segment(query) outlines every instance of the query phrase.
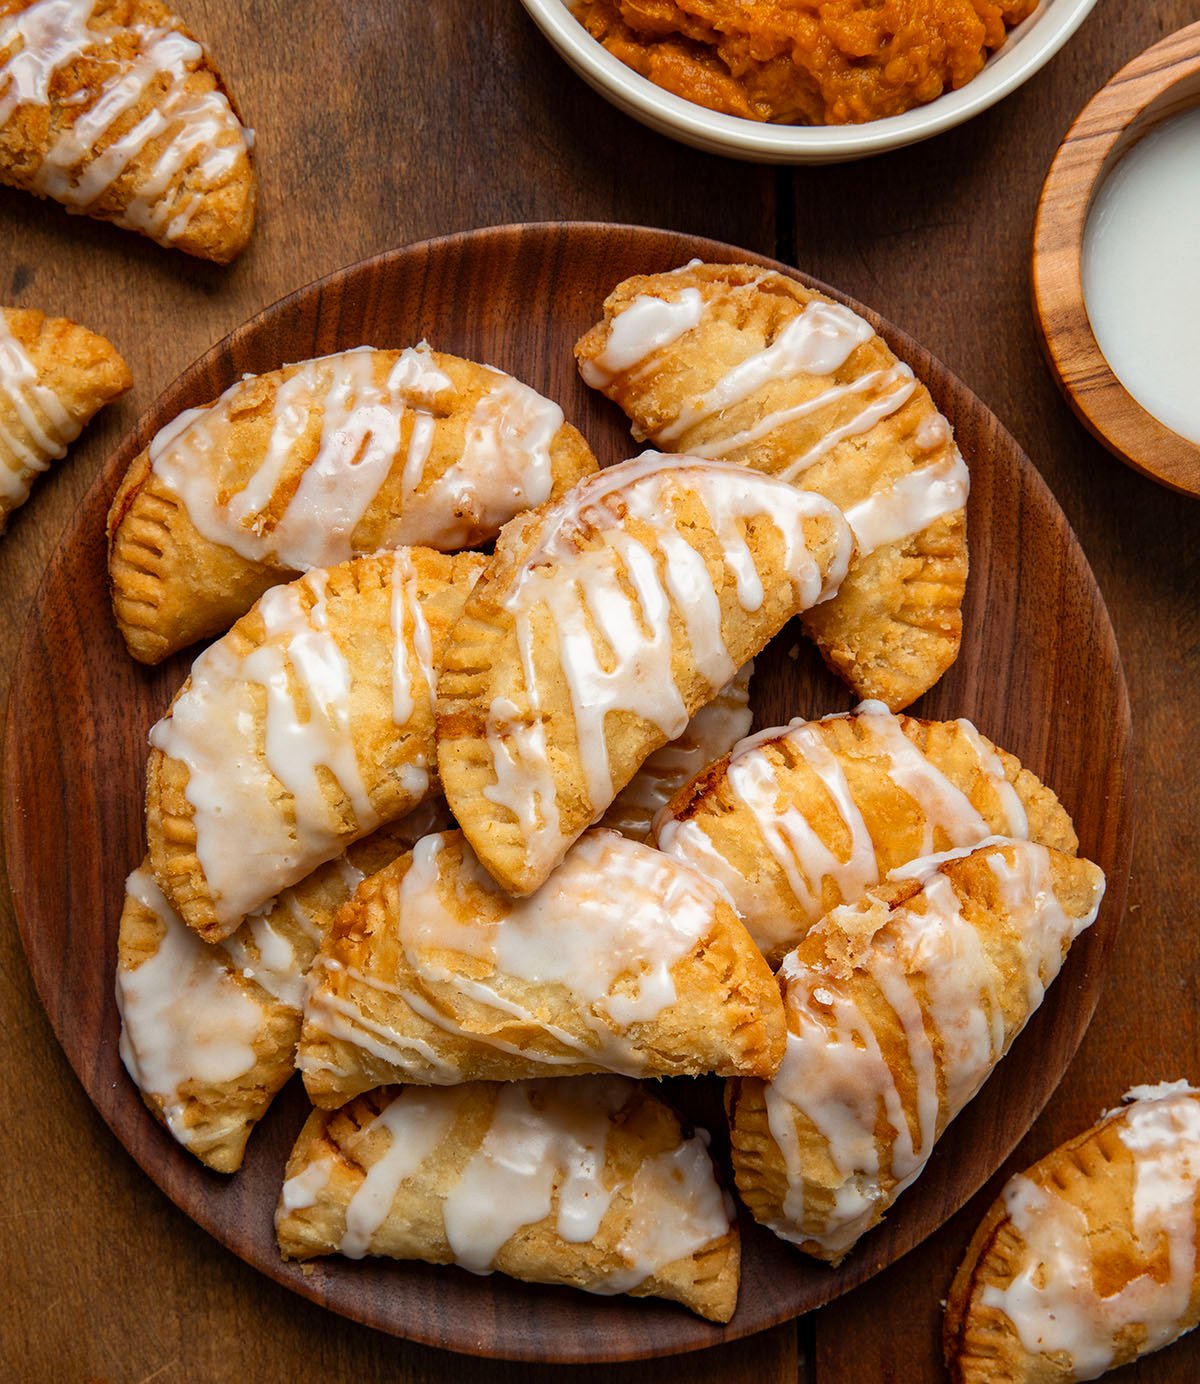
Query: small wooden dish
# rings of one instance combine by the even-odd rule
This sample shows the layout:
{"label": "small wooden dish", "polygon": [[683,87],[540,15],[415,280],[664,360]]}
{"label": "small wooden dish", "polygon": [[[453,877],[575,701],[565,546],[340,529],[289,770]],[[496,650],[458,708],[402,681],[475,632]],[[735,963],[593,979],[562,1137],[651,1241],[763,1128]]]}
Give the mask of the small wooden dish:
{"label": "small wooden dish", "polygon": [[1048,359],[1069,404],[1088,429],[1116,455],[1150,478],[1187,494],[1200,495],[1200,448],[1163,424],[1134,399],[1110,368],[1094,335],[1085,306],[1082,279],[1082,251],[1086,222],[1095,197],[1107,176],[1130,148],[1165,119],[1200,103],[1200,21],[1182,29],[1145,51],[1115,74],[1082,110],[1059,147],[1044,184],[1035,219],[1032,277],[1035,307]]}

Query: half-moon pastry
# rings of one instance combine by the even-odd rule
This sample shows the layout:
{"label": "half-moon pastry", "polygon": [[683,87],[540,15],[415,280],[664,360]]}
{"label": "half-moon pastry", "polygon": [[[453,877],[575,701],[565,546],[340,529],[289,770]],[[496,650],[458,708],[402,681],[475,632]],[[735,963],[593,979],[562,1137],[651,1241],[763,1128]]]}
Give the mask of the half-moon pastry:
{"label": "half-moon pastry", "polygon": [[379,830],[283,893],[219,944],[206,944],[184,924],[155,883],[147,861],[129,876],[119,929],[116,995],[122,1021],[120,1052],[126,1068],[149,1108],[183,1147],[216,1171],[231,1172],[240,1167],[248,1136],[293,1071],[307,971],[334,914],[363,879],[411,847],[422,836],[447,824],[443,803],[433,799],[398,822]]}
{"label": "half-moon pastry", "polygon": [[525,1281],[566,1284],[592,1293],[667,1297],[714,1321],[729,1321],[737,1301],[741,1245],[731,1201],[718,1185],[703,1133],[686,1138],[674,1113],[638,1083],[620,1077],[596,1076],[564,1080],[465,1084],[449,1089],[378,1089],[336,1112],[313,1111],[290,1156],[276,1215],[277,1238],[284,1257],[302,1259],[336,1252],[356,1259],[368,1254],[462,1266],[477,1275],[498,1271]]}
{"label": "half-moon pastry", "polygon": [[557,406],[515,379],[489,367],[436,352],[423,345],[401,351],[360,348],[239,380],[212,404],[185,412],[162,429],[130,465],[109,513],[109,561],[115,616],[133,656],[154,663],[197,639],[224,632],[267,589],[305,570],[400,546],[424,546],[448,551],[491,541],[514,514],[555,497],[597,466],[592,454]]}
{"label": "half-moon pastry", "polygon": [[1092,1379],[1172,1343],[1200,1323],[1200,1270],[1196,1250],[1200,1216],[1200,1092],[1181,1081],[1131,1089],[1124,1105],[1008,1182],[974,1236],[948,1296],[945,1321],[946,1362],[954,1384],[1053,1384]]}
{"label": "half-moon pastry", "polygon": [[427,549],[403,549],[349,562],[271,589],[229,633],[202,652],[166,716],[151,729],[147,778],[147,835],[151,866],[158,884],[185,921],[209,942],[227,937],[249,914],[378,827],[401,817],[434,792],[436,768],[433,695],[440,650],[484,561],[476,554],[446,556]]}
{"label": "half-moon pastry", "polygon": [[738,1080],[728,1088],[733,1164],[739,1191],[755,1218],[808,1253],[837,1264],[921,1172],[944,1129],[972,1098],[1040,1003],[1075,937],[1094,920],[1103,893],[1104,877],[1096,865],[1040,845],[1010,841],[941,864],[922,878],[881,886],[858,902],[833,909],[785,959],[779,972],[789,1030],[785,1059],[774,1081]]}
{"label": "half-moon pastry", "polygon": [[878,698],[897,711],[931,687],[957,657],[967,566],[965,507],[969,478],[951,431],[926,390],[862,317],[783,275],[748,265],[694,264],[669,273],[631,278],[616,287],[604,304],[604,318],[575,347],[584,379],[617,403],[632,420],[634,436],[666,451],[737,461],[826,496],[839,504],[855,533],[858,555],[836,598],[805,614],[805,623],[831,667],[863,698]]}
{"label": "half-moon pastry", "polygon": [[610,1071],[631,1075],[773,1074],[783,1053],[784,1025],[777,985],[738,917],[716,887],[689,867],[614,832],[598,829],[584,835],[534,897],[517,901],[502,892],[476,858],[460,831],[433,835],[362,885],[338,916],[313,965],[297,1062],[314,1105],[328,1108],[390,1081],[435,1085]]}
{"label": "half-moon pastry", "polygon": [[438,736],[443,784],[450,807],[486,868],[510,893],[529,894],[545,880],[573,840],[603,813],[651,752],[683,732],[688,720],[795,614],[833,594],[853,551],[850,532],[836,507],[822,498],[727,463],[646,455],[591,476],[557,502],[507,525],[447,647],[438,688]]}
{"label": "half-moon pastry", "polygon": [[0,308],[0,533],[10,513],[25,502],[35,478],[63,455],[96,411],[131,388],[132,378],[123,359],[106,339],[66,319],[48,317],[36,310]]}
{"label": "half-moon pastry", "polygon": [[681,735],[653,752],[616,797],[599,823],[635,840],[647,840],[655,817],[690,780],[728,752],[748,734],[754,716],[749,705],[749,685],[753,670],[752,660],[710,701],[693,714]]}
{"label": "half-moon pastry", "polygon": [[897,868],[917,858],[978,844],[991,836],[1033,840],[1073,855],[1078,844],[1071,821],[1053,793],[1012,756],[994,746],[968,721],[934,722],[890,714],[882,703],[866,702],[851,713],[759,732],[681,791],[657,820],[653,844],[718,880],[728,892],[759,946],[773,963],[802,940],[809,927],[834,906],[855,900]]}
{"label": "half-moon pastry", "polygon": [[157,0],[5,0],[0,5],[0,182],[61,202],[69,211],[89,215],[141,233],[162,245],[226,264],[244,250],[254,222],[256,183],[251,157],[253,133],[242,126],[221,76],[182,22]]}

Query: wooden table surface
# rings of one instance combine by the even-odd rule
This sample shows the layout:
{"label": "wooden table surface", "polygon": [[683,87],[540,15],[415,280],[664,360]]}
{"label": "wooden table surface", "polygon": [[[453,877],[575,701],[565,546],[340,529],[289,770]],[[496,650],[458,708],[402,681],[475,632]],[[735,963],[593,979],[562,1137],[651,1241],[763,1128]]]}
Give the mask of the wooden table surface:
{"label": "wooden table surface", "polygon": [[[113,338],[138,381],[130,396],[102,416],[17,516],[0,544],[0,696],[48,553],[109,449],[176,373],[248,315],[295,287],[351,261],[401,243],[472,226],[527,220],[597,219],[676,227],[778,255],[870,304],[931,348],[1002,417],[1048,480],[1090,556],[1123,649],[1134,712],[1138,833],[1128,911],[1108,984],[1087,1038],[1052,1102],[1004,1171],[1020,1169],[1090,1122],[1133,1083],[1200,1076],[1196,1023],[1200,873],[1200,503],[1167,492],[1124,467],[1090,439],[1062,404],[1041,358],[1029,305],[1028,258],[1034,203],[1052,154],[1076,111],[1117,66],[1163,35],[1200,17],[1200,0],[1105,0],[1044,72],[992,111],[926,145],[856,164],[791,172],[735,164],[676,146],[620,116],[563,67],[514,0],[383,0],[345,7],[299,0],[179,0],[187,20],[211,48],[259,136],[262,217],[248,253],[230,270],[204,265],[13,192],[0,191],[0,301],[70,315]],[[0,1376],[7,1380],[147,1384],[278,1381],[551,1381],[561,1370],[469,1361],[387,1338],[323,1312],[260,1277],[200,1232],[146,1180],[94,1112],[55,1043],[30,984],[6,891],[0,886],[0,1199],[6,1306],[0,1317]],[[968,1237],[1002,1180],[999,1176],[933,1239],[872,1282],[812,1317],[734,1345],[678,1361],[570,1371],[573,1380],[636,1384],[668,1377],[744,1384],[912,1384],[939,1379],[939,1305]],[[1143,1384],[1200,1379],[1200,1333],[1118,1376]]]}

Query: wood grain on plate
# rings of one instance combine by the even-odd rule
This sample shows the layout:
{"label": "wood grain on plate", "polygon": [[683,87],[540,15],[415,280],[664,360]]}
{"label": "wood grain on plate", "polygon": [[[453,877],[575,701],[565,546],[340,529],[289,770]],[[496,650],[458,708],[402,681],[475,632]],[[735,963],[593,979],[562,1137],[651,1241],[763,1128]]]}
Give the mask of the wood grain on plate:
{"label": "wood grain on plate", "polygon": [[[727,1328],[713,1327],[668,1304],[599,1298],[412,1264],[322,1261],[307,1273],[278,1259],[270,1220],[286,1155],[304,1114],[302,1096],[290,1087],[252,1138],[243,1171],[225,1180],[194,1163],[151,1119],[119,1063],[112,972],[123,877],[142,855],[142,783],[146,732],[187,673],[187,654],[151,671],[130,661],[110,619],[102,527],[109,500],[128,460],[179,410],[209,400],[241,374],[355,345],[404,346],[425,336],[436,348],[496,363],[558,400],[606,463],[633,451],[621,416],[579,382],[569,349],[614,283],[633,272],[657,272],[692,258],[766,260],[707,241],[649,229],[586,225],[497,228],[420,244],[381,256],[292,295],[233,333],[169,388],[105,466],[54,555],[24,636],[12,687],[6,745],[5,846],[18,917],[36,986],[66,1053],[99,1111],[146,1171],[196,1221],[266,1274],[338,1312],[399,1335],[468,1352],[524,1359],[617,1360],[683,1351],[742,1336],[828,1301],[887,1265],[934,1230],[996,1169],[1050,1096],[1092,1013],[1123,904],[1131,841],[1125,799],[1129,714],[1119,659],[1103,603],[1069,526],[1041,479],[993,415],[926,352],[885,323],[876,323],[894,348],[928,382],[972,467],[971,560],[962,655],[947,677],[913,710],[936,718],[966,715],[1052,785],[1075,817],[1083,850],[1109,875],[1109,893],[1098,921],[1077,945],[1043,1007],[981,1095],[950,1130],[921,1180],[837,1272],[812,1262],[748,1224],[740,1308]],[[851,699],[799,634],[787,629],[761,661],[752,696],[758,725],[845,708]]]}
{"label": "wood grain on plate", "polygon": [[1087,219],[1096,192],[1124,153],[1162,121],[1200,103],[1200,21],[1171,34],[1128,63],[1088,102],[1071,126],[1050,167],[1038,205],[1033,246],[1034,300],[1046,355],[1065,396],[1083,423],[1116,455],[1147,476],[1184,493],[1200,496],[1200,447],[1163,424],[1130,395],[1110,367],[1092,331],[1083,294],[1082,251]]}

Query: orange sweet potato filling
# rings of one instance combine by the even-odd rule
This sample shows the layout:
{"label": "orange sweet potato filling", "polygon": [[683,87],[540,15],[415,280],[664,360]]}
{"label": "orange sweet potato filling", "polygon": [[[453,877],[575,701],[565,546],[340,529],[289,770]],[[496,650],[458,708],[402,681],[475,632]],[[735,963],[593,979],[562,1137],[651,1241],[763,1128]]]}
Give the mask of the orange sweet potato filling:
{"label": "orange sweet potato filling", "polygon": [[850,124],[898,114],[969,82],[1006,38],[1007,30],[1034,10],[1037,0],[579,0],[573,11],[590,32],[628,66],[673,93],[714,110],[756,120],[790,124]]}

